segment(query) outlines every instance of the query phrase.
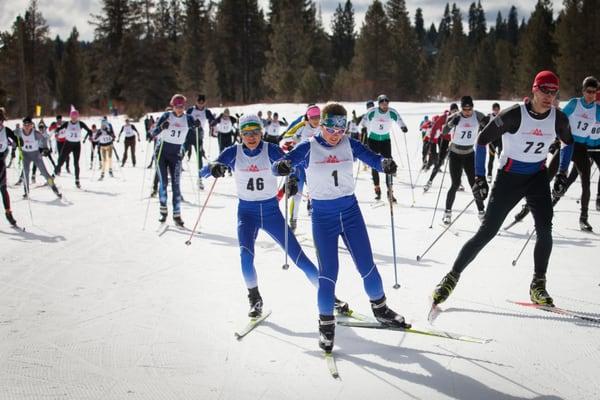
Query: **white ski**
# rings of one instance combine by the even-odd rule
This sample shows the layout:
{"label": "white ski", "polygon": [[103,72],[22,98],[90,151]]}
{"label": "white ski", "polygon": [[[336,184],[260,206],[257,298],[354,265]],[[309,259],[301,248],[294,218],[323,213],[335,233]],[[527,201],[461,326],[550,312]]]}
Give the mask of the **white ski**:
{"label": "white ski", "polygon": [[251,318],[247,325],[241,330],[235,332],[234,334],[237,339],[240,340],[255,328],[268,317],[270,316],[271,312],[271,310],[267,310],[259,317],[255,318]]}

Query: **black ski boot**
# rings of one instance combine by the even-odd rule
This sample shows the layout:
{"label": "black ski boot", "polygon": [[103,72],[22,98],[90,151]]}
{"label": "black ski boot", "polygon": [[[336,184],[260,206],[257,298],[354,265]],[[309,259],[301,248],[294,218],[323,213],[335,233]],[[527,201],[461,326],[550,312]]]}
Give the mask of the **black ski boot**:
{"label": "black ski boot", "polygon": [[392,193],[391,194],[389,189],[388,189],[387,193],[387,197],[389,200],[390,198],[393,203],[397,203],[397,199],[394,197]]}
{"label": "black ski boot", "polygon": [[297,219],[293,218],[290,219],[289,229],[294,233],[297,227]]}
{"label": "black ski boot", "polygon": [[319,315],[319,347],[326,352],[329,353],[332,351],[334,343],[335,329],[335,320],[334,316],[324,315]]}
{"label": "black ski boot", "polygon": [[541,305],[554,307],[553,300],[546,290],[546,277],[539,278],[534,275],[533,279],[530,286],[530,297],[532,302]]}
{"label": "black ski boot", "polygon": [[168,211],[166,206],[160,206],[160,215],[159,222],[164,223],[165,223],[168,215]]}
{"label": "black ski boot", "polygon": [[514,220],[518,222],[522,221],[528,214],[529,213],[529,209],[527,205],[528,204],[524,204],[521,210],[518,214],[515,215]]}
{"label": "black ski boot", "polygon": [[156,197],[158,193],[157,190],[158,189],[153,189],[150,195],[150,197],[154,198],[155,197]]}
{"label": "black ski boot", "polygon": [[54,183],[52,183],[51,188],[54,193],[58,198],[62,198],[62,194],[59,191],[57,187]]}
{"label": "black ski boot", "polygon": [[375,301],[371,301],[371,305],[373,313],[378,322],[386,326],[404,328],[410,328],[412,325],[405,323],[405,319],[402,315],[398,314],[388,307],[386,303],[386,297],[384,296],[380,299]]}
{"label": "black ski boot", "polygon": [[6,210],[5,213],[6,218],[11,225],[13,226],[17,226],[17,223],[13,216],[11,211],[10,210]]}
{"label": "black ski boot", "polygon": [[335,309],[338,314],[349,316],[353,312],[351,311],[348,303],[335,297]]}
{"label": "black ski boot", "polygon": [[180,227],[182,227],[184,226],[184,222],[183,221],[179,215],[177,215],[173,217],[173,220],[176,225]]}
{"label": "black ski boot", "polygon": [[588,223],[588,215],[587,211],[581,213],[579,221],[580,225],[580,229],[583,231],[589,232],[593,232],[592,226]]}
{"label": "black ski boot", "polygon": [[374,191],[375,189],[375,200],[379,201],[380,199],[381,201],[381,190],[379,186],[375,186]]}
{"label": "black ski boot", "polygon": [[451,271],[444,277],[436,287],[432,295],[432,298],[435,305],[439,304],[445,301],[449,296],[455,288],[459,278],[456,274]]}
{"label": "black ski boot", "polygon": [[104,174],[103,172],[100,176],[101,177],[97,180],[102,181],[104,178]]}
{"label": "black ski boot", "polygon": [[249,289],[248,300],[249,298],[250,309],[247,315],[252,318],[259,318],[262,314],[263,301],[261,297],[257,286],[256,288]]}
{"label": "black ski boot", "polygon": [[75,184],[78,189],[81,189],[81,185],[79,180],[77,180],[76,179]]}
{"label": "black ski boot", "polygon": [[109,175],[110,177],[114,177],[112,169],[109,169]]}

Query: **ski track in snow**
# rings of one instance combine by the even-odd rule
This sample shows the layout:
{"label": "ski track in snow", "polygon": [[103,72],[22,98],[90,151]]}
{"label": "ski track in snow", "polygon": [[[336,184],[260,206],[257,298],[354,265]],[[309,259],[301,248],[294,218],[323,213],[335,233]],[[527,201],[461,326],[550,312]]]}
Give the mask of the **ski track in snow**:
{"label": "ski track in snow", "polygon": [[[448,399],[600,399],[600,386],[597,375],[600,362],[600,326],[563,316],[509,304],[505,300],[528,301],[528,289],[533,269],[533,240],[515,267],[510,266],[533,226],[530,218],[494,238],[462,275],[460,282],[435,322],[435,329],[495,339],[483,345],[387,331],[337,327],[334,351],[341,380],[332,380],[317,344],[316,292],[296,266],[283,271],[284,253],[266,233],[258,234],[255,263],[265,307],[274,313],[239,343],[232,333],[247,322],[247,293],[241,276],[237,241],[235,184],[229,176],[218,181],[190,247],[184,244],[191,232],[170,227],[158,238],[158,199],[146,197],[151,189],[153,170],[143,170],[149,163],[150,148],[144,141],[137,146],[137,168],[113,166],[115,177],[97,181],[98,171],[89,170],[90,144],[83,145],[80,165],[83,190],[75,189],[73,176],[64,172],[56,181],[65,198],[59,202],[47,187],[31,191],[32,223],[26,201],[20,200],[22,187],[9,188],[15,217],[26,232],[13,231],[3,220],[0,225],[0,399],[363,399],[367,398]],[[415,260],[441,232],[442,209],[438,209],[432,229],[428,229],[442,176],[438,176],[428,194],[421,191],[429,172],[423,172],[414,190],[416,204],[412,204],[404,140],[397,131],[395,138],[402,155],[392,146],[399,168],[394,193],[399,202],[394,211],[399,289],[393,290],[394,277],[389,207],[374,207],[370,171],[359,170],[356,190],[390,306],[411,321],[415,328],[427,328],[428,295],[451,266],[461,246],[473,235],[479,223],[474,205],[452,226],[460,235],[446,234],[419,263]],[[599,236],[578,231],[580,185],[576,182],[555,209],[553,250],[548,275],[548,289],[560,307],[599,317],[600,310]],[[420,134],[417,128],[423,116],[441,113],[447,104],[393,103],[409,127],[407,138],[413,180],[420,169]],[[370,314],[369,302],[350,256],[340,240],[340,271],[336,293],[360,313]],[[192,228],[209,189],[197,192],[192,162],[184,162],[182,215],[187,228]],[[302,104],[255,105],[230,108],[232,114],[271,110],[291,121],[303,112]],[[309,258],[316,260],[305,199],[301,206],[297,234]],[[469,189],[457,193],[454,216],[471,200]],[[217,157],[217,140],[204,138],[209,159]],[[590,222],[598,232],[600,216],[590,204]],[[8,171],[8,184],[15,183],[20,169],[14,165]],[[476,109],[488,113],[493,101],[475,101]],[[364,113],[363,102],[347,104],[349,112]],[[120,130],[124,116],[110,118],[116,130]],[[148,200],[150,204],[146,229],[142,230]],[[89,126],[100,118],[82,118]],[[121,158],[124,145],[116,144]],[[143,121],[136,124],[143,136]],[[145,175],[143,199],[139,195]],[[591,184],[595,191],[598,173]]]}

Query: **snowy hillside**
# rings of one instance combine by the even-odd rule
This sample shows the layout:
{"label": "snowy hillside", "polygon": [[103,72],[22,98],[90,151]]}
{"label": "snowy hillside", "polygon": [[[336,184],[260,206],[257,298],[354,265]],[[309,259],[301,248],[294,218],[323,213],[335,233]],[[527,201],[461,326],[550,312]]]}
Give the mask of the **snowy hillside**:
{"label": "snowy hillside", "polygon": [[[447,104],[392,103],[410,128],[406,135],[413,182],[417,178],[413,204],[404,138],[398,131],[392,148],[400,169],[394,190],[399,203],[394,210],[399,288],[395,290],[389,205],[374,207],[371,173],[358,168],[357,193],[390,306],[419,328],[445,330],[493,340],[485,345],[399,332],[337,327],[335,349],[341,380],[332,379],[317,343],[316,292],[296,266],[282,270],[283,252],[264,232],[258,235],[255,264],[266,309],[272,309],[271,317],[239,342],[233,334],[247,323],[247,292],[241,275],[236,232],[236,201],[234,180],[228,177],[218,180],[190,247],[184,244],[190,233],[170,226],[158,235],[158,199],[149,199],[153,170],[147,169],[151,148],[144,142],[138,144],[138,167],[115,167],[115,177],[98,182],[99,171],[89,169],[89,142],[82,146],[82,191],[75,188],[73,176],[64,172],[56,181],[65,197],[59,201],[47,187],[33,189],[30,202],[21,199],[22,187],[10,187],[13,213],[26,232],[11,229],[4,219],[0,222],[0,399],[362,399],[600,399],[600,325],[510,303],[506,300],[526,301],[533,270],[532,242],[525,250],[516,267],[511,265],[532,229],[531,217],[495,238],[463,274],[459,284],[432,328],[427,321],[429,294],[450,267],[463,243],[476,231],[479,223],[474,205],[467,211],[419,263],[416,259],[442,231],[440,207],[429,230],[441,178],[437,178],[430,192],[422,194],[426,176],[420,173],[420,134],[417,128],[424,115],[440,114]],[[548,290],[558,306],[600,319],[600,236],[578,230],[580,183],[576,182],[555,208],[553,249],[548,274]],[[370,315],[369,302],[349,253],[342,249],[337,294],[359,312]],[[184,162],[182,218],[191,229],[214,180],[205,180],[205,191],[196,191],[193,159]],[[302,104],[255,105],[231,108],[231,114],[274,110],[291,122],[305,110]],[[307,211],[303,203],[297,233],[310,259],[316,261]],[[472,198],[470,189],[458,193],[454,206],[455,216]],[[600,216],[591,200],[590,223],[600,233]],[[215,138],[204,144],[211,160],[218,154]],[[493,101],[475,101],[475,108],[488,113]],[[19,171],[14,165],[8,172],[9,186],[16,182]],[[348,112],[364,113],[364,103],[351,103]],[[118,133],[124,118],[119,116],[111,121]],[[592,177],[592,194],[596,191],[599,172]],[[89,125],[100,122],[98,118],[83,119]],[[116,146],[121,157],[123,141]],[[148,206],[146,230],[142,230]],[[136,126],[143,136],[142,122]]]}

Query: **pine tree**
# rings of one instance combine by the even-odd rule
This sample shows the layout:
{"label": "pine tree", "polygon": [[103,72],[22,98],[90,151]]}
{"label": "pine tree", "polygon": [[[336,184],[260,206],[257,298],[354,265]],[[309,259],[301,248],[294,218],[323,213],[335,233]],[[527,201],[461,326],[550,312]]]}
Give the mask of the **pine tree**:
{"label": "pine tree", "polygon": [[540,70],[554,70],[554,59],[556,52],[556,45],[553,38],[554,28],[552,5],[551,0],[538,0],[536,5],[519,43],[519,48],[520,52],[517,72],[518,84],[518,89],[525,91],[530,90],[533,78]]}
{"label": "pine tree", "polygon": [[415,14],[415,18],[414,20],[415,26],[414,28],[417,39],[422,46],[426,45],[425,44],[426,34],[424,26],[424,20],[422,10],[421,8],[417,8]]}
{"label": "pine tree", "polygon": [[468,36],[469,42],[471,46],[477,47],[482,40],[486,37],[487,33],[485,14],[482,6],[480,1],[476,4],[473,2],[470,6],[468,16],[469,32]]}
{"label": "pine tree", "polygon": [[334,67],[337,71],[341,67],[347,69],[351,62],[354,55],[354,49],[356,40],[354,16],[354,10],[350,0],[346,0],[344,7],[339,2],[334,14],[331,29],[332,30],[331,43],[332,51],[331,56],[334,61]]}
{"label": "pine tree", "polygon": [[70,105],[74,105],[79,109],[83,108],[85,104],[84,89],[84,71],[79,41],[79,34],[75,26],[65,44],[64,53],[61,61],[58,78],[58,91],[60,107],[64,110],[68,110]]}
{"label": "pine tree", "polygon": [[509,12],[508,19],[506,25],[506,38],[512,46],[517,46],[519,39],[519,34],[520,30],[518,22],[518,13],[516,7],[512,6]]}
{"label": "pine tree", "polygon": [[469,70],[469,66],[463,61],[471,58],[466,47],[466,39],[464,33],[462,22],[462,15],[459,8],[453,4],[448,28],[449,32],[445,39],[442,41],[437,60],[435,79],[437,85],[441,88],[443,93],[449,96],[455,97],[461,95],[467,84],[466,80]]}
{"label": "pine tree", "polygon": [[392,68],[391,75],[393,86],[389,92],[390,95],[402,99],[410,99],[415,97],[417,93],[417,72],[419,48],[417,38],[411,26],[406,7],[405,0],[389,0],[386,6],[390,29],[391,49],[391,58],[396,61]]}
{"label": "pine tree", "polygon": [[207,11],[204,5],[204,0],[184,0],[184,24],[182,42],[181,75],[185,92],[201,91],[204,71],[204,66],[207,57],[208,49],[204,44],[208,37],[208,22]]}
{"label": "pine tree", "polygon": [[384,93],[389,89],[392,79],[390,75],[393,65],[392,61],[389,55],[391,54],[391,42],[389,26],[389,20],[384,10],[382,3],[378,0],[374,0],[367,10],[364,22],[362,26],[356,46],[356,50],[351,69],[352,73],[356,75],[359,79],[355,84],[357,88],[362,94],[363,98],[365,95],[374,96],[377,94]]}

